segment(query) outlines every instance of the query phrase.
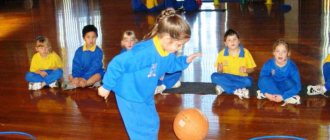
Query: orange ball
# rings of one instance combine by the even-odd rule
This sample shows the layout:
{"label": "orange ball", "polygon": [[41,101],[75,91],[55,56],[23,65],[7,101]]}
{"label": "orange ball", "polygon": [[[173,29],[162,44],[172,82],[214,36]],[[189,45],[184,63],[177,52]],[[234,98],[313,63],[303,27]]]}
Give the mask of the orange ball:
{"label": "orange ball", "polygon": [[201,140],[205,138],[208,133],[208,128],[209,126],[207,117],[199,110],[195,108],[189,108],[179,112],[175,118],[173,125],[174,131],[177,137],[181,140]]}

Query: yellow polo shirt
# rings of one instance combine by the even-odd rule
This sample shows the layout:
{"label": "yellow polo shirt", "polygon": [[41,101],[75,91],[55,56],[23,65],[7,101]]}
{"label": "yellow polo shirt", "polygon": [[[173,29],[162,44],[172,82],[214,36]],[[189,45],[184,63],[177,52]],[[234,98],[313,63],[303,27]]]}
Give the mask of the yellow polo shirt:
{"label": "yellow polo shirt", "polygon": [[54,52],[50,52],[45,58],[41,57],[40,53],[36,53],[32,58],[30,69],[30,72],[35,72],[39,70],[47,70],[54,69],[63,68],[63,64],[61,58]]}
{"label": "yellow polo shirt", "polygon": [[226,48],[219,52],[215,65],[217,67],[220,62],[223,66],[223,73],[231,74],[241,76],[248,76],[248,74],[246,73],[241,73],[240,71],[240,67],[244,66],[247,68],[255,68],[256,66],[256,65],[252,56],[248,50],[242,47],[240,47],[240,52],[238,56],[230,56],[229,53],[228,48]]}

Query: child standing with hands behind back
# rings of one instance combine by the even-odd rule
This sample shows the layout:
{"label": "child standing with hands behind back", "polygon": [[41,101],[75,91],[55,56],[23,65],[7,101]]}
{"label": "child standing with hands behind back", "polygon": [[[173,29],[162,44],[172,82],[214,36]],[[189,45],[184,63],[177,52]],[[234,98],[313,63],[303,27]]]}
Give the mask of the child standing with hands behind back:
{"label": "child standing with hands behind back", "polygon": [[144,40],[134,45],[133,49],[124,53],[117,55],[109,64],[103,80],[103,84],[99,89],[99,95],[106,98],[111,90],[114,91],[118,107],[123,120],[130,139],[144,139],[153,140],[158,139],[159,123],[159,117],[156,110],[154,98],[154,93],[158,80],[167,72],[172,73],[187,68],[189,64],[200,54],[193,54],[189,56],[184,56],[178,57],[173,53],[182,47],[190,38],[191,33],[190,28],[186,21],[181,16],[176,14],[174,9],[170,8],[165,10],[158,16],[157,20],[150,33],[146,35]]}
{"label": "child standing with hands behind back", "polygon": [[219,96],[223,92],[236,95],[240,98],[249,98],[249,91],[247,88],[252,86],[252,78],[247,75],[253,72],[256,65],[249,51],[241,45],[239,40],[239,36],[237,32],[231,29],[230,29],[225,32],[224,38],[225,46],[226,46],[223,50],[219,52],[218,57],[216,63],[217,72],[213,73],[211,77],[212,83],[216,83],[216,92]]}

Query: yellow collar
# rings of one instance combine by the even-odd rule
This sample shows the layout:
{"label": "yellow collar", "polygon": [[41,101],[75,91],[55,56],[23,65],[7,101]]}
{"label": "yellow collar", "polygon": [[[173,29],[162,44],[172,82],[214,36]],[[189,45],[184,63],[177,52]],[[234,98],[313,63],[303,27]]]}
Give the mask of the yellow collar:
{"label": "yellow collar", "polygon": [[86,50],[93,52],[95,51],[96,47],[96,45],[91,46],[93,47],[87,48],[87,45],[85,43],[83,46],[83,51],[88,51]]}
{"label": "yellow collar", "polygon": [[161,45],[159,40],[158,36],[154,36],[156,37],[153,37],[153,42],[155,46],[157,51],[160,55],[164,57],[164,56],[168,56],[170,54],[164,50]]}

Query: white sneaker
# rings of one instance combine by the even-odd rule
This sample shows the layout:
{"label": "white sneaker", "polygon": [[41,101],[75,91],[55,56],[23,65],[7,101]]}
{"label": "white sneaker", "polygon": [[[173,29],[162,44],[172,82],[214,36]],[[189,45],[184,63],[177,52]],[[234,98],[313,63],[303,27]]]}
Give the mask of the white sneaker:
{"label": "white sneaker", "polygon": [[237,95],[241,100],[243,96],[242,92],[242,89],[237,89],[234,91],[234,95]]}
{"label": "white sneaker", "polygon": [[216,84],[215,90],[217,95],[221,95],[224,91],[224,90],[221,86],[217,85]]}
{"label": "white sneaker", "polygon": [[55,81],[50,84],[49,85],[50,88],[57,88],[58,87],[58,83],[59,82]]}
{"label": "white sneaker", "polygon": [[242,90],[243,98],[244,98],[248,99],[249,97],[249,90],[246,88],[242,88]]}
{"label": "white sneaker", "polygon": [[28,84],[28,90],[32,90],[33,84],[34,83],[30,82]]}
{"label": "white sneaker", "polygon": [[285,100],[284,99],[284,104],[281,105],[284,106],[287,104],[301,104],[300,100],[300,96],[296,95],[294,96],[293,96]]}
{"label": "white sneaker", "polygon": [[265,99],[266,98],[264,94],[260,92],[262,91],[258,90],[257,91],[257,99]]}
{"label": "white sneaker", "polygon": [[326,92],[323,85],[314,85],[316,86],[309,85],[307,88],[307,94],[310,95],[324,95],[325,91]]}
{"label": "white sneaker", "polygon": [[249,96],[249,90],[245,88],[240,88],[242,89],[237,89],[234,91],[234,95],[237,95],[240,99],[247,98],[248,100]]}
{"label": "white sneaker", "polygon": [[156,87],[155,94],[154,92],[155,95],[159,93],[162,94],[163,92],[166,88],[166,86],[162,84],[162,85]]}
{"label": "white sneaker", "polygon": [[181,86],[181,82],[179,81],[178,80],[172,88],[179,88]]}
{"label": "white sneaker", "polygon": [[43,88],[43,87],[41,82],[36,82],[34,83],[33,84],[33,85],[31,89],[34,90],[39,90]]}

